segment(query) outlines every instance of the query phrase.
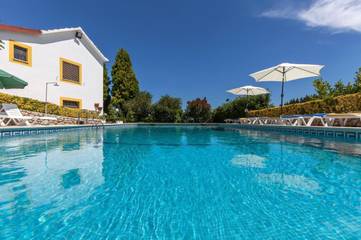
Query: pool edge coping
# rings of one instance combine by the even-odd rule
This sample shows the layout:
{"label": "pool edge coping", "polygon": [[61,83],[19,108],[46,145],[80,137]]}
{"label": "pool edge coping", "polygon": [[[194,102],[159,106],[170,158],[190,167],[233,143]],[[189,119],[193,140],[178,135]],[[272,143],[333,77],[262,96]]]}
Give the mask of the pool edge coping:
{"label": "pool edge coping", "polygon": [[230,129],[244,129],[253,130],[270,131],[284,133],[290,133],[295,135],[314,136],[314,137],[321,136],[340,139],[351,139],[361,141],[361,127],[334,127],[312,126],[295,126],[273,125],[258,125],[240,124],[218,123],[124,123],[122,124],[114,124],[92,125],[88,124],[80,125],[63,125],[31,126],[22,126],[0,127],[0,138],[3,137],[19,136],[23,135],[38,134],[48,132],[57,132],[76,129],[106,128],[111,127],[144,126],[197,126],[222,127]]}

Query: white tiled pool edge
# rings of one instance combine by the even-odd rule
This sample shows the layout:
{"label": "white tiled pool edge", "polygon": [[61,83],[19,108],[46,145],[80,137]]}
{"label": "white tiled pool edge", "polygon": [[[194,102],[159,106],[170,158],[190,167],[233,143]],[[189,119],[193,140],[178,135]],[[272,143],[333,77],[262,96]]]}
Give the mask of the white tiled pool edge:
{"label": "white tiled pool edge", "polygon": [[296,135],[312,136],[316,137],[319,136],[333,138],[361,141],[361,128],[333,127],[317,127],[295,126],[271,125],[252,125],[232,124],[218,123],[192,124],[186,123],[187,124],[149,123],[126,123],[124,124],[120,124],[90,125],[65,125],[43,126],[24,126],[4,127],[0,127],[0,137],[6,137],[36,134],[48,133],[80,129],[116,127],[143,126],[199,126],[222,127],[232,129],[244,129],[255,130],[270,131],[284,133],[288,133]]}
{"label": "white tiled pool edge", "polygon": [[355,127],[322,127],[314,126],[310,127],[306,126],[295,126],[273,125],[254,125],[232,124],[225,125],[230,128],[244,129],[255,130],[270,131],[282,133],[288,133],[296,135],[311,136],[317,137],[318,136],[341,139],[354,140],[361,141],[361,128]]}
{"label": "white tiled pool edge", "polygon": [[0,137],[5,137],[16,136],[27,135],[36,134],[49,133],[62,131],[66,131],[78,129],[99,128],[105,126],[118,126],[118,124],[107,124],[105,125],[56,125],[40,126],[42,125],[36,126],[18,126],[4,127],[0,127]]}

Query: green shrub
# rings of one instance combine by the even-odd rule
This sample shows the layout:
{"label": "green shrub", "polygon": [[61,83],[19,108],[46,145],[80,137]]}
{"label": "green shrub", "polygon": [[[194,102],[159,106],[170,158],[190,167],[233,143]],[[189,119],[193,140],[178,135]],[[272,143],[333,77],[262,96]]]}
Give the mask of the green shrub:
{"label": "green shrub", "polygon": [[[328,97],[322,100],[318,100],[295,104],[287,105],[283,107],[283,115],[303,114],[326,113],[340,113],[361,111],[361,93],[356,93],[335,97]],[[249,112],[247,116],[250,117],[262,116],[265,117],[278,117],[281,113],[281,107],[277,107],[273,108],[269,108],[258,110],[254,110]]]}
{"label": "green shrub", "polygon": [[243,117],[247,116],[246,115],[246,106],[248,110],[263,109],[270,106],[270,97],[268,93],[267,95],[251,96],[248,97],[248,99],[245,97],[238,97],[231,101],[227,102],[220,106],[216,108],[213,112],[213,121],[216,122],[224,122],[225,119],[233,119]]}
{"label": "green shrub", "polygon": [[124,112],[126,117],[126,121],[129,122],[144,122],[148,121],[150,116],[151,116],[152,110],[152,97],[150,93],[145,91],[142,91],[136,94],[136,96],[132,99],[127,101],[123,104]]}
{"label": "green shrub", "polygon": [[181,99],[179,98],[172,97],[168,95],[166,95],[161,97],[157,103],[153,105],[153,118],[152,118],[155,122],[172,123],[178,123],[182,121],[182,116]]}
{"label": "green shrub", "polygon": [[[20,97],[2,93],[0,93],[0,103],[12,103],[17,105],[19,109],[43,113],[45,112],[45,102],[43,102],[36,100],[28,98]],[[77,117],[86,118],[97,118],[100,116],[95,111],[83,110],[73,109],[61,107],[57,105],[51,103],[47,103],[48,114],[52,114],[62,116],[77,118]]]}
{"label": "green shrub", "polygon": [[187,101],[187,107],[184,114],[184,121],[187,122],[194,122],[198,123],[205,122],[209,121],[211,117],[211,106],[208,102],[206,98],[204,97],[203,99],[197,98],[191,101]]}

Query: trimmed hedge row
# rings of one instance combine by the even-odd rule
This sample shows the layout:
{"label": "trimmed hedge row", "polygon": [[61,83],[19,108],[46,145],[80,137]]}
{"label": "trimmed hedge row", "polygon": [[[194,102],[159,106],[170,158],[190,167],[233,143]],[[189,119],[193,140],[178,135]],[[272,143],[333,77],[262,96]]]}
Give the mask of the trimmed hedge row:
{"label": "trimmed hedge row", "polygon": [[[19,109],[43,113],[45,112],[45,102],[40,101],[28,98],[20,97],[2,93],[0,93],[0,103],[12,103],[17,105]],[[97,118],[100,116],[95,111],[83,110],[73,109],[61,107],[51,103],[47,104],[48,113],[50,114],[69,117],[78,118],[78,117],[85,118]]]}
{"label": "trimmed hedge row", "polygon": [[[283,107],[283,115],[303,114],[326,113],[341,113],[361,111],[361,93],[357,93],[355,94],[350,94],[322,100],[309,101],[309,102],[287,105]],[[279,117],[281,113],[281,107],[275,107],[271,108],[250,111],[248,114],[249,117]]]}

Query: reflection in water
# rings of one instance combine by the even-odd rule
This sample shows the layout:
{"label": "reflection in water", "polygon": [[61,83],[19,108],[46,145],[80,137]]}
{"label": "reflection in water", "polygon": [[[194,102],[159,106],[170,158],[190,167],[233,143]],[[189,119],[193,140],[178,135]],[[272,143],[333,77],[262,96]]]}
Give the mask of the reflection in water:
{"label": "reflection in water", "polygon": [[265,162],[266,158],[253,154],[238,154],[240,155],[236,155],[231,161],[232,164],[236,166],[242,167],[259,168],[265,168]]}
{"label": "reflection in water", "polygon": [[6,142],[0,146],[1,153],[0,170],[11,169],[7,174],[11,175],[11,181],[5,182],[1,177],[0,186],[0,203],[13,202],[20,198],[22,202],[26,202],[29,207],[39,207],[47,205],[52,212],[71,207],[80,201],[90,196],[95,188],[103,183],[102,169],[103,155],[102,148],[97,147],[101,144],[102,133],[93,131],[78,131],[66,133],[43,135],[14,138],[8,138]]}
{"label": "reflection in water", "polygon": [[81,180],[81,177],[79,173],[79,169],[72,169],[74,170],[70,170],[62,176],[62,186],[65,188],[63,189],[67,189],[80,184]]}
{"label": "reflection in water", "polygon": [[285,174],[275,173],[267,174],[262,173],[258,174],[258,176],[259,181],[267,183],[280,184],[284,186],[292,189],[297,190],[302,193],[305,191],[308,192],[316,193],[320,189],[319,184],[315,181],[300,175],[289,175]]}
{"label": "reflection in water", "polygon": [[187,144],[190,145],[194,146],[205,147],[212,143],[212,138],[214,135],[214,131],[207,131],[205,134],[204,128],[203,130],[201,126],[200,128],[193,128],[191,134],[184,134],[186,139]]}
{"label": "reflection in water", "polygon": [[[105,130],[104,136],[103,151],[103,157],[104,159],[102,173],[105,179],[106,188],[117,190],[123,187],[129,187],[124,184],[124,182],[126,179],[131,177],[137,166],[139,161],[142,156],[142,151],[151,147],[152,145],[146,144],[150,142],[149,132],[141,134],[137,128],[131,128],[126,131],[117,131],[117,129],[110,128]],[[136,145],[136,141],[145,144],[140,147]],[[115,179],[119,180],[116,185],[112,185]]]}
{"label": "reflection in water", "polygon": [[304,145],[342,154],[352,155],[361,157],[361,143],[356,141],[351,141],[353,140],[346,141],[343,139],[331,139],[327,138],[297,135],[297,136],[291,134],[274,132],[260,131],[244,130],[240,130],[239,133],[243,136],[250,138],[253,138],[259,141],[267,141],[270,143],[291,143],[299,145]]}

